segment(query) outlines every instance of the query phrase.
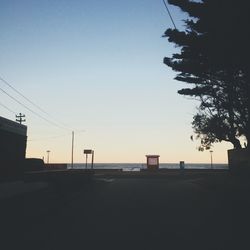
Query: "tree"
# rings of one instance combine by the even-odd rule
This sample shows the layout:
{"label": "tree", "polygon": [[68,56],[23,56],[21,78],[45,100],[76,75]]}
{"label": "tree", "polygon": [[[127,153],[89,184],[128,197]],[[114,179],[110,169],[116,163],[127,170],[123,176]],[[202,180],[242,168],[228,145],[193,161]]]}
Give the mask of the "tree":
{"label": "tree", "polygon": [[175,79],[181,81],[191,84],[192,87],[179,90],[178,93],[184,95],[193,97],[200,100],[200,105],[192,123],[194,131],[201,142],[200,150],[209,149],[212,144],[223,140],[231,142],[236,149],[241,147],[239,138],[243,136],[248,143],[250,140],[250,124],[249,120],[250,102],[250,70],[248,62],[249,50],[249,30],[247,26],[250,20],[249,19],[247,1],[240,0],[235,7],[235,1],[229,0],[222,0],[218,1],[210,0],[204,0],[199,2],[195,2],[187,0],[168,0],[169,3],[177,6],[189,14],[189,18],[185,21],[186,27],[185,31],[180,31],[176,29],[167,29],[164,35],[170,41],[180,48],[180,53],[173,54],[171,58],[168,57],[164,58],[164,63],[178,73]]}

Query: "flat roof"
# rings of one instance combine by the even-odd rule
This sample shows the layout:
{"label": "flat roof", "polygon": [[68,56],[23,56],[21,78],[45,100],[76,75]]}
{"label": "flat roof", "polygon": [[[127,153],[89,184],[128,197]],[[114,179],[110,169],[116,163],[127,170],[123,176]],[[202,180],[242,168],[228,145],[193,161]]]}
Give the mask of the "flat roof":
{"label": "flat roof", "polygon": [[0,130],[1,130],[17,134],[25,136],[27,135],[27,126],[23,125],[11,120],[5,118],[0,116]]}

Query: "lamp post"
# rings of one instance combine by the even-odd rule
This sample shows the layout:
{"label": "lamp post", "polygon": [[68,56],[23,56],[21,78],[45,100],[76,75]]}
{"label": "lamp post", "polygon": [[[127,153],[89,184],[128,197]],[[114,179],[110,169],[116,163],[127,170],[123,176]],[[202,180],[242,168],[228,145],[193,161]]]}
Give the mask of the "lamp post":
{"label": "lamp post", "polygon": [[212,155],[213,151],[212,150],[208,151],[210,152],[211,166],[211,169],[213,169],[213,156]]}
{"label": "lamp post", "polygon": [[[74,163],[74,144],[75,132],[73,131],[72,132],[71,148],[71,169],[73,169]],[[77,133],[85,132],[85,130],[80,130],[76,132],[76,133],[79,132]]]}
{"label": "lamp post", "polygon": [[49,158],[50,150],[45,151],[47,152],[47,164],[49,164]]}
{"label": "lamp post", "polygon": [[74,131],[72,131],[72,145],[71,158],[71,169],[73,169],[73,165],[74,151]]}

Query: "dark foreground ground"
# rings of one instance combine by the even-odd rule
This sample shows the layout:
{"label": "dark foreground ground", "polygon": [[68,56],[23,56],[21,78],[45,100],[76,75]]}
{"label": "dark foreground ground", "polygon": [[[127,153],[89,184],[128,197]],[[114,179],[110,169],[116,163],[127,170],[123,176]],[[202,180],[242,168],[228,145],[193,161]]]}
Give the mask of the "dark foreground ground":
{"label": "dark foreground ground", "polygon": [[250,187],[249,176],[232,176],[226,171],[211,172],[193,171],[173,171],[168,174],[160,175],[131,176],[97,175],[92,181],[64,182],[50,183],[48,188],[1,199],[0,216],[1,238],[0,249],[33,249],[37,250],[44,249],[124,249],[209,249],[213,250],[220,249],[250,249]]}

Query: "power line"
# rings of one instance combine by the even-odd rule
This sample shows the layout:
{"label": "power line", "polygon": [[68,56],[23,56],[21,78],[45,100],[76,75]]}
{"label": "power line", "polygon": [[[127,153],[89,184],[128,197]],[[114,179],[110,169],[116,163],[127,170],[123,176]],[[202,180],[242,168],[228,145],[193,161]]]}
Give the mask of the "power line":
{"label": "power line", "polygon": [[[58,125],[58,124],[47,119],[31,109],[21,102],[14,97],[9,94],[4,90],[0,87],[0,90],[9,97],[20,105],[28,110],[35,115],[47,122],[54,126],[55,126],[62,129],[67,129],[64,127],[62,127]],[[69,130],[68,128],[67,130]]]}
{"label": "power line", "polygon": [[175,29],[177,29],[174,21],[171,14],[169,9],[165,1],[166,0],[163,0],[163,2],[167,11],[173,25]]}
{"label": "power line", "polygon": [[4,104],[0,103],[0,106],[4,107],[5,109],[14,114],[16,114],[16,112],[15,112],[6,106]]}
{"label": "power line", "polygon": [[[42,112],[54,120],[57,120],[55,119],[47,112],[43,109],[28,98],[25,96],[19,91],[14,87],[7,81],[0,76],[0,80],[10,88],[18,94],[27,101]],[[61,122],[60,122],[63,128],[64,127],[66,129],[71,130],[73,129],[68,128],[66,125]],[[23,106],[19,101],[18,103]],[[46,119],[48,121],[47,119],[43,117],[42,119]],[[39,114],[40,118],[42,117]],[[56,123],[59,124],[59,122]],[[11,98],[13,99],[12,96]],[[54,121],[53,123],[55,124]],[[32,113],[34,113],[33,111]]]}
{"label": "power line", "polygon": [[48,140],[61,138],[64,137],[71,135],[69,133],[67,134],[54,136],[44,137],[32,139],[31,139],[26,140],[30,142],[39,141]]}
{"label": "power line", "polygon": [[49,114],[36,104],[30,100],[30,99],[25,96],[14,87],[8,82],[0,76],[0,80],[4,83],[14,91],[24,98],[24,99],[37,108],[44,113],[44,114],[49,115]]}

